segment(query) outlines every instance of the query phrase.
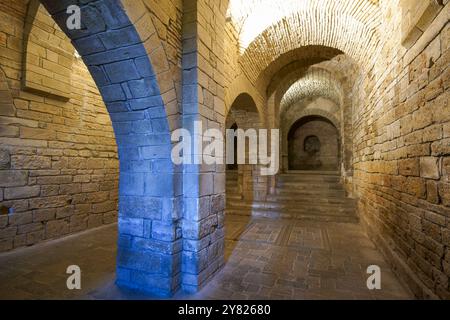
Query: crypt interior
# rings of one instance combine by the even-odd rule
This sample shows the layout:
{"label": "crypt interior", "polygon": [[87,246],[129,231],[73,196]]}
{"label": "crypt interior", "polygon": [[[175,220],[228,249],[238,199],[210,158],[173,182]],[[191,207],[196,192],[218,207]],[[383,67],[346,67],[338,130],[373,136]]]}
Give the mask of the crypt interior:
{"label": "crypt interior", "polygon": [[[450,299],[450,51],[450,2],[446,0],[0,0],[0,299],[278,299],[282,300],[349,299]],[[278,174],[262,175],[262,164],[177,164],[172,161],[173,131],[192,128],[200,121],[205,129],[279,130]],[[81,290],[67,289],[67,268],[73,264],[81,268]],[[368,289],[368,267],[377,265],[381,271],[381,288]],[[69,6],[80,8],[80,28],[69,27]]]}

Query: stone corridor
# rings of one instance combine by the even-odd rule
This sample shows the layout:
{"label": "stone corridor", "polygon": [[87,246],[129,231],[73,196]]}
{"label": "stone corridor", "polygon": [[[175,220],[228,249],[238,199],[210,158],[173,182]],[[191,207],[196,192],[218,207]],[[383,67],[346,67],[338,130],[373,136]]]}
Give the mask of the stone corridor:
{"label": "stone corridor", "polygon": [[[450,0],[0,0],[0,298],[49,299],[63,298],[104,299],[150,298],[227,299],[393,299],[450,300]],[[70,264],[83,270],[83,290],[72,293],[65,290],[66,269]],[[381,266],[383,290],[369,291],[366,285],[368,266]]]}
{"label": "stone corridor", "polygon": [[[413,295],[401,285],[382,256],[356,223],[307,222],[288,220],[253,219],[230,215],[226,221],[226,264],[210,283],[197,294],[187,295],[181,292],[175,295],[174,299],[220,299],[224,300],[267,299],[297,299],[301,300],[326,299],[412,299]],[[114,283],[117,233],[117,225],[111,225],[68,238],[11,253],[0,255],[0,299],[152,299],[159,298],[153,296],[118,288]],[[82,291],[69,291],[66,286],[66,280],[68,276],[65,272],[68,266],[73,264],[79,265],[82,271]],[[374,264],[382,269],[382,289],[373,291],[367,289],[367,267]]]}

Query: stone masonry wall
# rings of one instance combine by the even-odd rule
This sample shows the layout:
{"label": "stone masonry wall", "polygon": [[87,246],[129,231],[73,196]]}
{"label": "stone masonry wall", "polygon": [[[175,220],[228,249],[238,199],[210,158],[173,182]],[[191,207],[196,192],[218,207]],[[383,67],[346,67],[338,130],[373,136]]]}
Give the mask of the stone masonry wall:
{"label": "stone masonry wall", "polygon": [[70,99],[71,91],[72,66],[74,61],[74,49],[70,41],[58,27],[53,19],[38,1],[32,0],[29,5],[24,30],[24,58],[22,72],[22,78],[23,86],[27,91],[38,92],[44,95],[51,95],[65,100]]}
{"label": "stone masonry wall", "polygon": [[445,7],[411,48],[407,49],[402,46],[402,16],[396,1],[384,1],[382,5],[384,18],[385,34],[381,51],[371,71],[361,76],[359,93],[355,95],[355,106],[359,106],[354,114],[354,154],[355,184],[359,201],[359,211],[366,227],[395,266],[398,274],[413,290],[418,297],[450,298],[450,155],[450,70],[448,66],[450,62],[450,27],[449,23],[450,3],[444,0]]}
{"label": "stone masonry wall", "polygon": [[[80,59],[73,58],[73,62],[63,68],[70,70],[71,83],[69,101],[55,99],[50,90],[36,94],[23,90],[21,81],[24,68],[24,22],[27,7],[24,1],[1,1],[0,6],[0,67],[5,76],[5,81],[1,81],[0,102],[0,205],[0,252],[60,237],[117,221],[118,169],[117,148],[109,116],[94,82]],[[60,30],[53,24],[36,21],[33,37],[34,41],[52,36],[68,43]],[[58,56],[54,52],[54,42],[40,41],[40,46],[27,45],[29,55],[39,55],[48,62]],[[52,63],[45,63],[43,72],[58,72],[61,67],[57,59]],[[41,6],[39,17],[43,20],[48,21],[45,11]]]}

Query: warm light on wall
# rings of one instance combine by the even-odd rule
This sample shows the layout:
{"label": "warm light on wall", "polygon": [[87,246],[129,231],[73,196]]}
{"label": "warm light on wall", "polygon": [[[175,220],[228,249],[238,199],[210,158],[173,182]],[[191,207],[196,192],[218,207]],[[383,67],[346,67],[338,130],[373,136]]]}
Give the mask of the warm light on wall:
{"label": "warm light on wall", "polygon": [[[245,51],[255,39],[271,26],[280,25],[284,28],[285,32],[273,36],[282,37],[289,37],[289,30],[297,32],[303,29],[305,42],[303,45],[315,43],[315,37],[320,36],[331,38],[335,36],[333,26],[339,26],[339,32],[354,33],[360,36],[377,28],[379,21],[379,12],[378,1],[370,0],[287,0],[280,1],[276,0],[231,0],[228,15],[240,35],[241,53]],[[313,19],[313,25],[318,28],[317,33],[313,33],[309,25]],[[327,35],[323,34],[324,29],[331,32]],[[323,39],[324,45],[327,39]]]}

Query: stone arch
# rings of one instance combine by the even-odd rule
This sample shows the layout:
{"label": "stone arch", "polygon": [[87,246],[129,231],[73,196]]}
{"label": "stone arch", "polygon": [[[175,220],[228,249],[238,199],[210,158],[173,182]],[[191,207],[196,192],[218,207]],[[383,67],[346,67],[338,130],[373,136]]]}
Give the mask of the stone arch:
{"label": "stone arch", "polygon": [[[380,16],[379,0],[358,0],[354,1],[344,0],[340,0],[338,4],[333,1],[325,0],[318,4],[308,0],[300,2],[293,0],[287,0],[282,3],[275,3],[270,0],[255,0],[251,1],[235,0],[231,0],[228,9],[228,18],[232,20],[240,34],[240,41],[242,49],[246,49],[250,43],[268,27],[275,24],[290,14],[294,13],[300,16],[307,17],[309,13],[316,12],[316,19],[320,20],[323,14],[328,13],[341,17],[346,17],[356,26],[371,30],[381,21],[374,21],[374,15]],[[306,21],[302,24],[296,24],[300,27],[305,27],[312,21]],[[316,32],[320,32],[319,28]]]}
{"label": "stone arch", "polygon": [[[256,101],[252,95],[246,92],[241,92],[238,94],[236,94],[229,107],[226,111],[226,115],[225,116],[227,120],[230,117],[232,110],[240,110],[253,112],[258,114],[259,123],[257,128],[261,127],[264,122],[264,114],[261,109],[256,103]],[[245,127],[244,125],[240,127]],[[239,127],[239,122],[238,125]]]}
{"label": "stone arch", "polygon": [[[337,102],[340,108],[340,115],[336,115],[340,120],[340,129],[343,140],[341,146],[343,149],[341,153],[343,155],[345,171],[347,175],[351,175],[352,169],[352,137],[349,129],[352,122],[353,102],[351,93],[355,82],[360,72],[360,69],[353,59],[347,55],[340,53],[333,48],[323,47],[325,54],[320,57],[320,61],[304,60],[296,60],[296,56],[303,56],[321,52],[320,46],[311,46],[298,49],[285,55],[271,65],[271,72],[265,72],[263,76],[268,78],[272,77],[268,89],[270,96],[268,102],[268,110],[274,114],[282,116],[284,111],[279,109],[282,99],[286,92],[295,82],[313,72],[319,71],[326,74],[326,79],[327,77],[340,94],[335,94]],[[275,115],[274,120],[276,124],[277,119]],[[283,63],[289,63],[283,67]]]}
{"label": "stone arch", "polygon": [[[272,77],[268,86],[267,92],[269,97],[269,109],[274,108],[277,114],[281,102],[288,89],[296,82],[305,77],[319,73],[322,73],[328,80],[328,82],[333,83],[346,101],[346,92],[351,92],[355,77],[358,73],[358,69],[350,57],[340,54],[329,60],[324,56],[319,59],[320,62],[309,60],[296,60],[289,62],[289,60],[277,61],[273,63],[278,65],[273,71],[267,73],[267,77]],[[296,51],[311,50],[308,46]],[[289,63],[283,67],[278,66],[280,63]],[[294,54],[290,59],[296,59]],[[344,102],[351,103],[349,100]],[[277,72],[273,75],[271,74]]]}
{"label": "stone arch", "polygon": [[[326,171],[330,170],[335,171],[339,170],[341,158],[340,151],[341,138],[339,134],[339,129],[334,123],[327,118],[319,115],[306,115],[299,118],[290,126],[286,136],[285,142],[287,145],[287,167],[284,169],[295,170],[317,170]],[[320,145],[319,149],[312,152],[306,148],[306,143],[310,137],[316,138]]]}
{"label": "stone arch", "polygon": [[[274,92],[278,85],[287,75],[295,70],[300,70],[302,69],[307,70],[308,67],[332,60],[344,55],[342,51],[332,47],[317,45],[308,45],[306,46],[301,46],[284,53],[269,63],[255,79],[257,87],[267,91],[269,95]],[[243,63],[243,68],[246,68]]]}
{"label": "stone arch", "polygon": [[[346,53],[363,66],[367,66],[367,61],[371,61],[373,56],[377,51],[380,40],[379,29],[381,22],[381,11],[377,2],[364,0],[355,1],[351,0],[333,1],[297,1],[293,0],[283,1],[278,4],[265,0],[253,1],[251,8],[242,4],[239,0],[234,0],[238,5],[231,4],[230,15],[240,33],[240,38],[243,54],[241,58],[243,69],[250,79],[256,81],[267,67],[285,53],[294,50],[300,46],[315,45],[322,45],[336,48]],[[261,54],[261,48],[265,48],[267,53]],[[284,34],[289,34],[289,37],[279,37]],[[240,9],[233,11],[233,6]],[[341,33],[340,30],[347,30]]]}
{"label": "stone arch", "polygon": [[[317,109],[307,109],[295,115],[295,117],[290,119],[284,119],[280,137],[281,141],[280,146],[281,144],[280,163],[283,170],[287,170],[289,166],[289,147],[288,142],[289,138],[289,134],[293,126],[302,119],[314,117],[326,119],[328,121],[336,128],[340,139],[340,145],[342,145],[342,139],[343,141],[341,126],[341,121],[332,114],[324,110],[315,108]],[[342,152],[340,150],[340,155]]]}
{"label": "stone arch", "polygon": [[[142,1],[129,1],[109,0],[99,1],[41,0],[42,3],[71,41],[82,58],[96,83],[109,112],[113,125],[119,152],[120,168],[119,207],[119,236],[117,266],[117,284],[131,288],[138,289],[160,295],[170,295],[180,287],[181,269],[181,259],[180,234],[177,230],[181,214],[181,174],[175,169],[170,157],[171,149],[170,131],[176,126],[169,120],[170,106],[175,100],[170,84],[174,85],[174,81],[163,81],[170,71],[162,51],[163,47],[156,36],[156,29]],[[81,30],[68,30],[66,24],[67,15],[66,10],[70,4],[77,4],[81,9]]]}
{"label": "stone arch", "polygon": [[[226,123],[227,127],[231,124],[236,123],[237,127],[245,131],[249,129],[261,129],[264,125],[264,116],[258,109],[256,104],[251,95],[247,93],[241,93],[236,98],[228,111]],[[258,165],[245,164],[243,165],[238,165],[238,174],[236,182],[238,190],[240,190],[244,200],[250,201],[265,197],[267,190],[267,181],[265,181],[264,177],[260,177]],[[246,146],[246,152],[248,152],[248,148]],[[249,154],[245,155],[248,159]]]}
{"label": "stone arch", "polygon": [[340,131],[340,123],[338,119],[333,115],[332,114],[320,109],[307,109],[297,116],[296,119],[292,119],[291,121],[287,123],[286,127],[290,129],[294,124],[302,119],[309,117],[318,117],[323,118],[330,122],[335,126],[338,131]]}
{"label": "stone arch", "polygon": [[239,97],[240,97],[244,94],[250,97],[253,101],[253,102],[261,117],[261,121],[265,119],[264,100],[258,92],[254,86],[252,86],[244,76],[242,76],[235,80],[234,80],[232,84],[227,88],[225,96],[225,118],[228,115],[232,107]]}

